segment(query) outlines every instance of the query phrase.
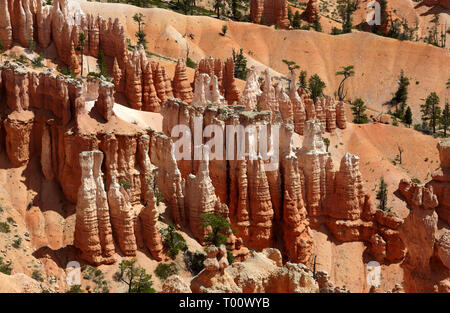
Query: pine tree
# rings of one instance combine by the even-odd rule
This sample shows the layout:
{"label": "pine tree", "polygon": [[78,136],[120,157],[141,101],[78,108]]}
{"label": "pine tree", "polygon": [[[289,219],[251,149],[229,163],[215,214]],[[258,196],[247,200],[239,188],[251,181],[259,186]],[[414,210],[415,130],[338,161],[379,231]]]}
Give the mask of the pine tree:
{"label": "pine tree", "polygon": [[352,15],[358,8],[358,3],[357,1],[347,0],[338,0],[338,8],[337,8],[340,16],[342,20],[342,33],[351,33],[352,29]]}
{"label": "pine tree", "polygon": [[384,177],[381,177],[380,180],[380,184],[376,197],[377,200],[379,200],[378,209],[383,210],[381,211],[386,211],[387,207],[387,185],[384,180]]}
{"label": "pine tree", "polygon": [[317,74],[315,74],[309,78],[309,89],[311,96],[312,99],[315,103],[317,98],[323,96],[323,90],[326,86],[326,85]]}
{"label": "pine tree", "polygon": [[227,232],[231,227],[231,223],[229,222],[221,216],[217,214],[213,213],[206,213],[200,215],[202,222],[202,226],[205,228],[209,227],[210,231],[204,239],[205,243],[211,244],[219,247],[223,244],[226,244],[227,238]]}
{"label": "pine tree", "polygon": [[410,127],[412,123],[412,112],[410,107],[408,106],[405,113],[404,118],[404,120],[405,124],[407,124],[409,128]]}
{"label": "pine tree", "polygon": [[[244,9],[243,0],[226,0],[228,1],[228,5],[231,9],[231,12],[234,19],[239,20],[242,18],[242,15],[240,11],[242,9]],[[288,14],[289,16],[289,12],[288,10]]]}
{"label": "pine tree", "polygon": [[220,18],[220,11],[224,8],[224,4],[222,0],[215,0],[214,5],[214,9],[217,15],[217,18]]}
{"label": "pine tree", "polygon": [[293,19],[293,15],[292,8],[290,7],[288,7],[288,19],[290,22],[292,26]]}
{"label": "pine tree", "polygon": [[105,77],[109,76],[107,74],[107,69],[104,54],[102,50],[100,49],[98,53],[97,64],[97,65],[99,72],[100,75]]}
{"label": "pine tree", "polygon": [[344,95],[344,84],[345,80],[352,76],[354,76],[355,73],[353,69],[354,69],[354,66],[353,65],[349,65],[349,66],[344,67],[343,66],[341,71],[336,72],[336,76],[337,76],[341,75],[344,76],[342,80],[339,85],[338,92],[338,97],[340,101],[343,101],[346,95],[345,93]]}
{"label": "pine tree", "polygon": [[363,124],[368,122],[368,120],[367,116],[365,112],[367,108],[364,102],[361,98],[357,98],[356,100],[351,103],[351,107],[353,114],[354,118],[353,122],[357,124]]}
{"label": "pine tree", "polygon": [[84,33],[80,33],[79,36],[78,45],[76,49],[81,52],[81,76],[83,76],[84,58],[84,50],[86,42],[85,43],[86,38]]}
{"label": "pine tree", "polygon": [[289,72],[293,71],[293,70],[301,68],[297,65],[295,61],[292,61],[284,59],[281,61],[286,64],[288,67]]}
{"label": "pine tree", "polygon": [[177,5],[182,9],[185,15],[187,15],[189,12],[189,10],[192,15],[193,13],[193,9],[195,6],[195,1],[191,0],[182,0],[180,3],[180,0],[178,0],[178,1]]}
{"label": "pine tree", "polygon": [[239,52],[240,53],[236,53],[234,49],[232,51],[232,55],[235,66],[234,71],[234,76],[239,79],[246,80],[247,70],[248,72],[247,65],[247,60],[243,53],[243,49],[241,48]]}
{"label": "pine tree", "polygon": [[292,27],[295,29],[300,29],[301,27],[301,16],[299,12],[300,11],[296,11],[293,17],[292,23]]}
{"label": "pine tree", "polygon": [[116,281],[125,283],[128,287],[128,293],[154,293],[156,292],[153,286],[152,276],[146,273],[145,269],[139,266],[136,266],[137,259],[135,258],[128,260],[123,260],[119,265],[119,271],[115,273],[114,277]]}
{"label": "pine tree", "polygon": [[428,125],[432,130],[433,134],[437,133],[436,132],[436,128],[438,125],[440,121],[441,109],[438,105],[439,103],[439,98],[435,92],[432,92],[426,99],[425,104],[421,105],[422,119],[425,123],[428,123]]}
{"label": "pine tree", "polygon": [[142,45],[144,48],[145,50],[146,48],[147,41],[146,38],[146,34],[143,32],[142,27],[145,23],[143,20],[143,14],[141,13],[137,13],[133,16],[133,20],[138,23],[138,31],[135,35],[138,40],[138,44]]}
{"label": "pine tree", "polygon": [[308,90],[307,81],[307,71],[303,70],[302,70],[299,75],[299,86],[306,92]]}
{"label": "pine tree", "polygon": [[317,11],[315,11],[315,18],[313,27],[315,31],[320,32],[322,32],[322,27],[320,21],[320,17]]}
{"label": "pine tree", "polygon": [[392,100],[392,103],[396,106],[396,110],[395,115],[396,117],[401,119],[404,120],[404,116],[408,94],[408,90],[407,89],[410,83],[409,78],[404,75],[404,71],[402,70],[401,69],[400,75],[398,79],[398,82],[399,86]]}
{"label": "pine tree", "polygon": [[440,123],[441,122],[442,129],[444,130],[444,136],[447,137],[447,131],[450,126],[450,106],[448,102],[447,102],[444,109],[442,113],[441,119]]}
{"label": "pine tree", "polygon": [[432,27],[429,29],[429,33],[425,40],[428,43],[437,46],[439,46],[438,33],[439,20],[439,16],[438,14],[434,14],[433,18],[430,22],[432,23]]}

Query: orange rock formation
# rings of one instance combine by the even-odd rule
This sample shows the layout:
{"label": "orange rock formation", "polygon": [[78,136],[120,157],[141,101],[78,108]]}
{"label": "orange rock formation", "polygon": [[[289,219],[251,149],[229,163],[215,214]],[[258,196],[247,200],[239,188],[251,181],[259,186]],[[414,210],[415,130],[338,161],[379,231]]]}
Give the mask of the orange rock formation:
{"label": "orange rock formation", "polygon": [[269,25],[273,25],[275,24],[285,29],[289,28],[290,24],[287,16],[288,10],[288,5],[286,0],[250,0],[250,15],[252,22],[264,24]]}

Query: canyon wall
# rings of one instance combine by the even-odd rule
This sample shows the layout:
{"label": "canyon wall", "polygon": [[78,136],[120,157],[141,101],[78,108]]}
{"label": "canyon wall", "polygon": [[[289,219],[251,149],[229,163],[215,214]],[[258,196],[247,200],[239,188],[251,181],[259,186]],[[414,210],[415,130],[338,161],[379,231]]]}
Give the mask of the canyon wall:
{"label": "canyon wall", "polygon": [[269,70],[264,71],[264,81],[260,84],[257,71],[253,67],[248,70],[246,83],[242,95],[238,94],[232,74],[228,75],[227,64],[233,62],[231,57],[224,66],[220,60],[209,57],[199,61],[194,80],[194,95],[190,104],[203,107],[224,105],[224,98],[228,105],[237,104],[244,107],[246,111],[264,111],[281,112],[281,117],[285,123],[293,123],[295,132],[302,136],[306,120],[320,119],[322,131],[333,132],[338,128],[346,129],[346,119],[343,101],[336,102],[332,97],[320,97],[314,102],[301,88],[297,87],[294,70],[291,74],[288,93],[285,91],[281,83],[274,85]]}
{"label": "canyon wall", "polygon": [[[299,148],[291,146],[294,127],[291,117],[284,120],[282,110],[246,111],[244,106],[224,106],[220,107],[191,105],[175,99],[169,99],[162,107],[164,133],[174,140],[175,153],[180,153],[177,163],[183,180],[192,180],[191,175],[210,175],[206,179],[212,183],[212,187],[204,189],[202,198],[213,192],[228,208],[228,216],[245,246],[259,250],[272,246],[275,241],[282,241],[284,245],[283,253],[293,262],[309,262],[313,243],[309,231],[310,222],[315,228],[324,223],[339,241],[363,241],[367,243],[369,253],[375,254],[377,259],[390,262],[400,262],[404,255],[404,248],[398,234],[398,228],[403,221],[388,212],[376,210],[363,186],[358,157],[348,154],[343,157],[339,169],[335,170],[331,157],[325,150],[322,134],[326,120],[313,119],[305,122],[303,146]],[[194,207],[185,202],[184,212],[182,206],[175,215],[185,217],[180,223],[193,226],[187,221],[198,216]],[[199,173],[200,166],[205,166],[198,152],[202,145],[209,147],[211,152],[208,171],[203,170]],[[259,140],[266,131],[268,146]],[[242,159],[238,155],[239,147],[246,153]],[[231,126],[241,127],[241,133]],[[244,138],[243,142],[236,142],[236,138]],[[211,130],[213,125],[220,134]],[[272,99],[281,99],[275,95]],[[191,228],[194,234],[197,230]],[[202,236],[196,236],[200,241]]]}
{"label": "canyon wall", "polygon": [[432,175],[433,179],[425,185],[420,185],[404,179],[399,184],[398,191],[407,203],[410,213],[400,229],[400,235],[407,249],[407,254],[402,266],[404,270],[405,292],[450,292],[450,229],[448,217],[450,188],[449,183],[450,177],[449,173],[450,161],[450,140],[447,139],[438,143],[438,147],[441,163],[441,167]]}
{"label": "canyon wall", "polygon": [[[112,236],[116,241],[124,255],[135,255],[138,248],[147,247],[155,259],[161,260],[162,243],[157,225],[157,215],[153,190],[154,177],[151,151],[155,150],[151,145],[165,145],[165,136],[151,131],[148,133],[119,119],[113,112],[114,98],[114,85],[104,81],[87,81],[83,79],[74,79],[61,75],[55,75],[49,71],[39,73],[25,70],[25,66],[6,61],[0,68],[0,99],[5,108],[2,114],[2,124],[5,134],[5,150],[12,167],[25,166],[33,158],[39,158],[44,179],[58,181],[65,197],[69,202],[76,203],[76,221],[74,245],[80,250],[82,258],[93,264],[108,263],[114,262],[115,245]],[[85,98],[88,83],[96,86],[98,96],[89,113]],[[176,169],[160,165],[167,160],[152,156],[164,173],[164,168],[172,171],[170,175],[175,175]],[[105,128],[92,126],[102,123]]]}
{"label": "canyon wall", "polygon": [[160,111],[160,105],[169,97],[173,97],[172,86],[176,89],[176,96],[185,101],[190,101],[192,97],[192,91],[188,85],[185,66],[180,59],[173,81],[168,78],[164,68],[157,63],[148,61],[145,51],[138,45],[129,53],[124,30],[118,18],[114,20],[88,14],[68,4],[68,0],[55,0],[53,6],[41,1],[23,0],[14,0],[9,7],[6,2],[0,5],[0,17],[3,17],[0,27],[0,40],[5,44],[5,49],[9,49],[14,42],[26,47],[30,46],[32,42],[37,43],[41,49],[47,49],[53,43],[60,60],[73,70],[74,74],[84,76],[88,74],[84,69],[86,56],[98,57],[100,51],[106,56],[111,57],[114,61],[111,75],[114,79],[115,91],[124,94],[130,107],[135,109],[156,112]]}
{"label": "canyon wall", "polygon": [[[168,206],[175,224],[189,227],[198,241],[203,242],[204,230],[201,226],[201,214],[212,212],[220,214],[232,223],[241,245],[258,250],[273,246],[275,242],[283,243],[283,255],[293,262],[309,263],[312,251],[311,226],[326,225],[334,237],[341,241],[365,241],[369,252],[381,260],[395,262],[403,259],[404,249],[397,230],[403,221],[388,212],[376,211],[363,187],[358,157],[348,154],[343,157],[339,169],[335,170],[332,160],[325,150],[322,135],[324,131],[332,132],[346,125],[343,105],[328,97],[318,98],[315,103],[297,86],[293,74],[288,93],[281,84],[274,85],[267,70],[261,87],[254,69],[250,70],[242,97],[237,91],[234,79],[234,63],[231,57],[225,63],[208,57],[199,63],[194,82],[194,93],[188,83],[184,61],[179,59],[173,82],[168,78],[163,67],[148,60],[143,47],[136,47],[130,54],[124,46],[107,39],[111,36],[123,42],[123,30],[118,22],[95,19],[77,11],[68,12],[66,1],[60,0],[51,8],[52,30],[58,25],[74,34],[69,41],[40,33],[42,46],[52,37],[59,54],[70,50],[63,48],[78,46],[78,34],[86,21],[89,44],[85,53],[95,55],[100,49],[113,58],[114,84],[100,80],[73,79],[47,71],[39,73],[27,70],[25,66],[7,62],[0,67],[1,99],[6,108],[2,121],[5,132],[6,153],[13,166],[24,166],[32,157],[39,157],[44,178],[58,181],[67,200],[78,205],[75,245],[87,261],[98,264],[113,262],[112,235],[124,255],[134,256],[139,248],[147,247],[155,259],[161,259],[161,240],[157,227],[154,193],[155,181]],[[113,108],[116,91],[124,93],[131,109],[162,111],[164,134],[128,124],[115,115]],[[11,37],[21,43],[38,29],[50,29],[33,23]],[[294,131],[304,135],[303,146],[295,148],[292,144]],[[88,84],[91,93],[98,95],[91,110],[87,110]],[[176,157],[180,147],[179,135],[183,135],[182,160]],[[28,2],[16,0],[15,5],[26,6]],[[13,17],[11,25],[23,25]],[[175,127],[185,126],[177,133],[172,133]],[[103,174],[106,183],[100,181]]]}
{"label": "canyon wall", "polygon": [[8,1],[2,1],[0,8],[0,16],[4,17],[0,30],[0,38],[5,45],[6,49],[10,48],[13,41],[27,48],[32,40],[44,50],[54,43],[58,56],[65,64],[69,65],[73,63],[73,48],[80,47],[80,34],[84,33],[84,50],[75,49],[78,60],[81,54],[97,57],[100,50],[106,55],[123,60],[127,49],[124,30],[118,19],[114,20],[106,20],[100,16],[86,15],[81,10],[69,5],[67,0],[55,0],[51,6],[44,1],[22,0],[13,0],[7,5]]}

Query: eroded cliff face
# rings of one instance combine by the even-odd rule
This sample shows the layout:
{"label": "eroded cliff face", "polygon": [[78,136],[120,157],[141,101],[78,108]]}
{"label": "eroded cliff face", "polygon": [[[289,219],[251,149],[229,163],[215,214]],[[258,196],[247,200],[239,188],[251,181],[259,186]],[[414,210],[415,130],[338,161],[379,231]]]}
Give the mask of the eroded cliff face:
{"label": "eroded cliff face", "polygon": [[[39,73],[25,72],[22,66],[7,62],[1,69],[2,80],[2,97],[8,106],[8,113],[4,123],[6,131],[6,149],[11,162],[17,166],[26,164],[33,155],[40,155],[43,176],[58,181],[67,200],[80,206],[80,221],[87,220],[83,214],[90,216],[89,223],[78,223],[78,228],[90,230],[100,243],[93,248],[78,240],[76,245],[81,251],[84,258],[95,264],[111,262],[107,236],[95,233],[95,229],[103,229],[109,218],[112,232],[122,254],[133,256],[141,245],[145,245],[156,259],[162,259],[161,239],[156,226],[157,215],[154,204],[153,185],[155,180],[176,225],[189,227],[197,240],[202,241],[205,231],[201,226],[201,214],[211,212],[219,214],[230,220],[237,232],[238,250],[243,246],[259,250],[273,246],[277,242],[282,242],[284,259],[309,264],[311,257],[313,243],[310,232],[310,223],[314,227],[324,224],[339,241],[365,241],[369,247],[368,251],[380,260],[394,262],[403,259],[403,249],[397,230],[402,221],[387,213],[375,211],[363,188],[358,157],[346,154],[342,160],[339,170],[335,170],[321,137],[324,130],[333,131],[339,120],[332,110],[333,102],[330,98],[320,98],[315,105],[301,90],[291,90],[289,95],[281,88],[272,86],[270,75],[266,73],[265,87],[260,96],[256,95],[260,88],[254,74],[249,74],[247,99],[256,99],[256,105],[265,104],[267,111],[245,111],[247,106],[225,105],[223,101],[216,105],[189,103],[169,97],[172,89],[165,89],[161,97],[166,97],[162,110],[164,135],[149,129],[145,131],[129,125],[122,130],[116,126],[123,122],[113,113],[115,87],[110,83],[56,76],[49,72]],[[90,174],[83,174],[83,165],[78,156],[83,152],[100,150],[104,156],[101,167],[107,188],[107,210],[90,200],[92,192],[84,191],[87,200],[79,199],[83,181],[95,181],[100,175],[89,178]],[[219,81],[214,73],[212,83],[208,74],[200,73],[196,78],[206,83],[195,89],[193,98],[222,99]],[[157,84],[166,86],[166,76],[158,64],[148,62],[142,49],[135,49],[132,57],[140,67],[147,61],[144,70],[160,74],[151,78]],[[190,148],[182,151],[189,157],[180,160],[175,155],[180,152],[179,133],[171,133],[175,125],[184,125],[193,135],[184,139]],[[295,130],[301,128],[299,124],[303,126],[304,139],[302,148],[293,148],[292,137]],[[97,98],[89,112],[85,97],[88,83]],[[196,153],[207,147],[209,162],[200,157],[196,160]],[[36,109],[50,113],[49,118],[35,118]],[[100,119],[103,126],[88,129],[92,119]],[[226,72],[218,61],[213,73]],[[223,133],[223,141],[218,141],[220,135],[211,130],[213,126]],[[220,150],[212,149],[215,143],[223,148],[222,158],[218,157]],[[125,87],[136,91],[140,89],[128,81]],[[183,66],[180,61],[178,75],[181,83]],[[9,81],[19,81],[18,88],[12,87]],[[266,142],[259,140],[264,133],[268,135]],[[226,88],[226,79],[222,75],[222,88]],[[236,126],[229,134],[227,126]],[[239,150],[245,153],[243,158],[238,157]],[[94,213],[108,211],[109,216]],[[245,253],[235,252],[244,260]],[[228,143],[234,148],[227,151]],[[200,130],[200,138],[195,134]]]}
{"label": "eroded cliff face", "polygon": [[112,21],[110,18],[107,22],[103,17],[83,13],[80,9],[69,9],[68,0],[56,0],[51,6],[42,1],[24,0],[15,0],[9,6],[5,0],[0,7],[0,14],[3,18],[0,33],[0,38],[8,49],[13,40],[27,48],[31,40],[35,40],[41,48],[47,49],[53,41],[59,58],[66,64],[75,66],[74,62],[81,63],[81,52],[70,48],[79,46],[79,34],[83,33],[85,37],[85,46],[83,54],[97,57],[99,49],[106,55],[122,59],[127,47],[123,28],[118,20]]}
{"label": "eroded cliff face", "polygon": [[450,140],[446,140],[438,143],[437,147],[439,152],[440,160],[441,163],[439,168],[432,174],[432,180],[426,185],[433,188],[433,192],[437,195],[439,201],[439,205],[437,206],[436,210],[440,218],[450,225]]}
{"label": "eroded cliff face", "polygon": [[[231,251],[239,262],[229,267],[224,249],[210,249],[205,271],[189,285],[175,279],[177,286],[168,285],[168,290],[205,291],[316,291],[317,287],[308,269],[297,263],[310,264],[313,251],[311,229],[324,225],[338,241],[364,241],[367,246],[367,252],[377,260],[386,263],[402,261],[405,255],[405,290],[410,291],[449,291],[450,238],[448,224],[450,220],[450,154],[448,141],[438,144],[442,165],[433,175],[433,180],[423,187],[403,181],[398,188],[412,210],[405,222],[389,212],[376,210],[364,188],[357,155],[345,154],[337,169],[325,148],[322,137],[323,131],[334,132],[346,127],[344,104],[329,97],[318,98],[315,104],[301,88],[297,89],[293,72],[288,93],[281,84],[274,85],[268,70],[261,87],[255,69],[250,69],[244,91],[240,96],[235,84],[233,60],[204,59],[198,65],[193,90],[187,78],[185,60],[178,61],[173,82],[160,64],[150,61],[141,46],[128,53],[121,23],[74,11],[69,12],[66,1],[59,0],[52,6],[25,0],[16,0],[12,5],[0,0],[0,37],[7,48],[14,41],[26,46],[33,37],[43,49],[53,43],[61,60],[81,73],[81,55],[76,49],[81,31],[86,35],[85,55],[98,56],[99,50],[113,58],[114,84],[101,80],[74,79],[48,71],[38,73],[16,63],[6,62],[0,66],[0,98],[4,108],[1,119],[4,132],[5,150],[12,167],[26,166],[34,156],[39,158],[43,178],[59,184],[67,201],[76,204],[74,244],[83,259],[92,264],[113,263],[116,253],[134,257],[139,249],[148,249],[155,260],[163,260],[163,248],[158,226],[155,192],[161,192],[176,225],[189,228],[196,239],[202,243],[206,230],[201,226],[201,214],[213,212],[230,220],[237,233],[227,235]],[[164,133],[132,126],[120,119],[113,111],[115,92],[123,93],[132,109],[162,112]],[[184,138],[193,149],[187,152],[190,158],[180,160],[176,158],[178,133],[172,134],[174,125],[184,125],[194,136]],[[219,158],[212,144],[220,145],[227,154],[227,143],[233,139],[231,156]],[[336,290],[325,273],[318,280],[319,289]],[[304,136],[303,146],[298,148],[291,145],[294,131]],[[218,136],[209,126],[217,126],[224,134],[222,143]],[[257,253],[251,257],[248,248],[264,251],[264,259]],[[264,144],[258,137],[267,131],[270,139]],[[279,131],[279,147],[275,149],[273,140],[278,134],[271,126]],[[275,245],[282,246],[282,253],[266,249]],[[237,133],[246,139],[241,146],[236,141]],[[283,18],[283,10],[278,10],[277,24]],[[236,156],[241,147],[245,153],[243,159]],[[254,134],[250,128],[239,133],[241,127],[255,127]],[[237,126],[232,133],[227,132],[227,126]],[[201,151],[202,157],[196,161],[195,151]],[[250,142],[256,143],[259,149],[251,150]],[[196,137],[196,126],[200,131],[200,138]]]}
{"label": "eroded cliff face", "polygon": [[[346,129],[346,121],[343,101],[336,103],[332,97],[319,97],[315,104],[301,88],[297,88],[295,71],[291,73],[289,93],[286,93],[281,83],[277,85],[273,85],[271,74],[267,69],[264,73],[264,80],[260,86],[257,73],[254,67],[249,69],[245,87],[240,96],[234,82],[233,66],[227,64],[232,64],[232,59],[228,59],[224,66],[220,60],[209,57],[201,60],[198,66],[194,80],[194,95],[190,104],[200,106],[219,106],[224,104],[224,98],[229,105],[238,104],[245,107],[245,111],[270,111],[274,113],[281,112],[282,121],[287,124],[294,124],[294,131],[303,136],[305,121],[316,119],[320,120],[322,133],[326,131],[332,133],[337,129]],[[219,75],[223,75],[223,79],[219,81]]]}
{"label": "eroded cliff face", "polygon": [[[325,224],[335,238],[341,241],[364,241],[368,247],[367,251],[380,261],[397,262],[403,259],[404,249],[397,230],[403,221],[390,213],[376,210],[364,189],[357,156],[346,154],[342,159],[339,170],[335,170],[331,157],[325,150],[322,133],[327,123],[325,111],[323,121],[319,119],[305,121],[303,147],[294,149],[292,142],[295,125],[292,118],[283,118],[283,112],[261,111],[244,111],[244,106],[203,106],[191,105],[171,98],[163,105],[163,131],[174,140],[176,153],[183,152],[177,162],[182,178],[187,182],[205,176],[210,187],[198,192],[202,199],[212,199],[214,192],[228,208],[228,216],[245,246],[259,250],[273,246],[275,240],[281,240],[284,246],[283,255],[293,262],[309,263],[313,244],[309,229],[310,222],[315,228]],[[197,147],[204,145],[215,151],[210,157],[209,169],[205,172],[205,162],[195,160]],[[191,213],[197,216],[198,206],[186,200],[184,204],[185,220],[182,224],[187,225],[186,220]],[[242,160],[237,157],[238,144],[234,141],[239,137],[245,139],[241,147],[246,154]],[[281,98],[287,101],[288,96],[281,89],[271,97],[275,101]],[[204,211],[213,212],[213,202],[204,200],[205,205],[201,205]],[[188,136],[172,130],[180,125],[192,135]],[[228,126],[242,126],[242,133],[236,137],[235,129]],[[260,138],[266,131],[269,136],[266,145]],[[211,135],[210,126],[215,126],[219,134]],[[194,234],[199,231],[190,221],[190,228]],[[175,216],[183,216],[181,206]],[[254,150],[250,142],[260,149]],[[252,85],[254,80],[249,78]]]}
{"label": "eroded cliff face", "polygon": [[210,104],[215,106],[223,104],[225,102],[230,105],[234,104],[239,101],[239,92],[236,86],[234,74],[234,63],[233,58],[229,58],[224,62],[219,59],[215,59],[211,57],[206,57],[198,63],[192,85],[194,90],[194,96],[192,103],[203,106]]}
{"label": "eroded cliff face", "polygon": [[448,170],[450,157],[449,140],[438,142],[438,147],[441,163],[441,167],[433,175],[433,180],[425,185],[421,185],[405,180],[401,181],[398,188],[399,193],[403,196],[411,212],[400,229],[400,235],[407,248],[407,254],[403,265],[405,276],[405,292],[450,292],[449,246],[450,232],[446,202],[448,197]]}
{"label": "eroded cliff face", "polygon": [[[76,220],[74,245],[80,250],[82,258],[93,264],[110,263],[114,262],[114,237],[124,255],[135,255],[138,247],[138,238],[142,239],[156,260],[161,260],[162,245],[157,223],[157,215],[153,191],[153,170],[155,166],[151,160],[151,145],[158,146],[166,145],[165,136],[150,130],[148,133],[119,119],[114,113],[114,85],[100,80],[72,79],[61,75],[57,76],[48,71],[39,73],[32,71],[27,72],[23,65],[7,62],[0,67],[1,83],[1,99],[5,106],[2,119],[2,124],[5,130],[5,149],[12,167],[26,166],[34,156],[39,158],[43,176],[48,180],[54,180],[59,183],[66,200],[76,204]],[[160,158],[154,154],[153,158],[163,172],[172,177],[178,169],[168,166],[164,155]],[[89,93],[99,95],[90,107],[84,98],[89,85]]]}
{"label": "eroded cliff face", "polygon": [[[114,59],[113,74],[115,91],[124,94],[129,106],[135,109],[155,112],[159,112],[161,104],[169,97],[175,96],[171,89],[175,88],[175,95],[184,101],[192,101],[192,92],[188,85],[184,62],[180,61],[177,67],[173,81],[167,76],[164,68],[157,63],[148,61],[144,50],[138,46],[130,54],[127,44],[123,27],[118,19],[112,20],[90,14],[85,14],[80,8],[70,7],[67,0],[56,0],[53,5],[48,5],[41,1],[25,0],[16,0],[9,6],[7,1],[0,3],[0,15],[2,19],[0,26],[0,39],[4,44],[6,49],[10,48],[13,41],[25,47],[29,46],[31,40],[35,40],[42,49],[46,49],[53,43],[60,60],[72,69],[75,75],[84,75],[88,73],[82,68],[86,66],[85,56],[98,57],[99,52]],[[16,103],[9,103],[10,106],[19,106],[27,109],[28,95],[22,92],[20,97],[16,97]],[[15,85],[19,85],[21,89],[26,88],[24,78],[26,71],[22,76],[14,74]],[[83,51],[79,50],[81,34],[84,35]],[[12,81],[10,76],[8,81]]]}

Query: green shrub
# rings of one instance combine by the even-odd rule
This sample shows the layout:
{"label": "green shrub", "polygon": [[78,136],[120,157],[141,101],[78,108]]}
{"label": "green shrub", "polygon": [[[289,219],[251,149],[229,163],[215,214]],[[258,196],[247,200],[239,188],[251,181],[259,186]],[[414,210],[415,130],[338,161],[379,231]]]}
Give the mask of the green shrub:
{"label": "green shrub", "polygon": [[417,178],[413,178],[411,181],[416,184],[421,184],[421,181]]}
{"label": "green shrub", "polygon": [[124,189],[129,189],[131,186],[132,185],[128,182],[124,180],[120,180],[119,183]]}
{"label": "green shrub", "polygon": [[165,200],[165,199],[163,195],[159,190],[158,188],[155,188],[154,194],[156,199],[156,205],[159,206],[159,204]]}
{"label": "green shrub", "polygon": [[40,282],[42,282],[45,280],[42,277],[42,275],[40,271],[36,269],[34,271],[33,269],[32,275],[31,277],[36,280]]}
{"label": "green shrub", "polygon": [[57,66],[57,71],[64,75],[69,76],[74,79],[76,78],[76,76],[74,72],[70,67],[66,66]]}
{"label": "green shrub", "polygon": [[10,226],[5,222],[0,222],[0,232],[7,233],[11,232],[10,231]]}
{"label": "green shrub", "polygon": [[221,35],[224,36],[225,36],[228,29],[227,25],[223,25],[222,27],[222,31]]}
{"label": "green shrub", "polygon": [[191,68],[195,69],[197,65],[193,60],[188,57],[187,56],[186,65],[187,66]]}
{"label": "green shrub", "polygon": [[69,293],[82,293],[81,285],[72,285],[68,291],[66,292]]}
{"label": "green shrub", "polygon": [[27,64],[28,62],[28,57],[27,59],[24,55],[20,55],[19,57],[14,60],[17,62],[23,64]]}
{"label": "green shrub", "polygon": [[327,153],[330,145],[330,140],[327,138],[323,138],[323,141],[326,147],[326,148]]}
{"label": "green shrub", "polygon": [[201,252],[197,252],[193,253],[190,251],[186,251],[184,254],[184,261],[188,269],[194,276],[204,269],[204,264],[202,263],[206,260],[206,256],[205,254]]}
{"label": "green shrub", "polygon": [[167,264],[163,263],[159,263],[155,270],[154,271],[155,275],[162,280],[164,280],[168,278],[169,276],[174,275],[178,273],[178,270],[175,263],[172,262],[172,263]]}
{"label": "green shrub", "polygon": [[11,263],[3,263],[3,259],[4,258],[0,257],[0,272],[3,273],[7,275],[11,275],[12,268],[11,267]]}
{"label": "green shrub", "polygon": [[89,72],[88,75],[89,76],[97,78],[100,78],[101,77],[101,73],[91,72]]}
{"label": "green shrub", "polygon": [[211,227],[212,231],[208,233],[204,239],[205,243],[216,245],[214,246],[219,247],[223,244],[226,244],[227,238],[226,232],[230,229],[231,223],[221,216],[213,213],[206,213],[200,215],[202,222],[202,226],[205,228],[209,226]]}
{"label": "green shrub", "polygon": [[235,258],[231,251],[227,250],[227,259],[230,265],[233,263],[234,263],[235,259]]}
{"label": "green shrub", "polygon": [[[97,293],[105,293],[109,292],[109,288],[108,283],[105,278],[103,273],[100,269],[92,267],[92,266],[91,266],[86,265],[82,266],[81,271],[84,272],[83,278],[86,280],[91,280],[95,283],[94,292]],[[88,291],[91,287],[89,285]]]}
{"label": "green shrub", "polygon": [[31,61],[32,66],[35,68],[39,68],[44,66],[43,62],[42,64],[43,58],[43,57],[44,56],[40,55],[32,60]]}
{"label": "green shrub", "polygon": [[17,249],[20,248],[22,240],[23,239],[19,237],[19,239],[18,237],[15,241],[14,239],[12,246]]}

